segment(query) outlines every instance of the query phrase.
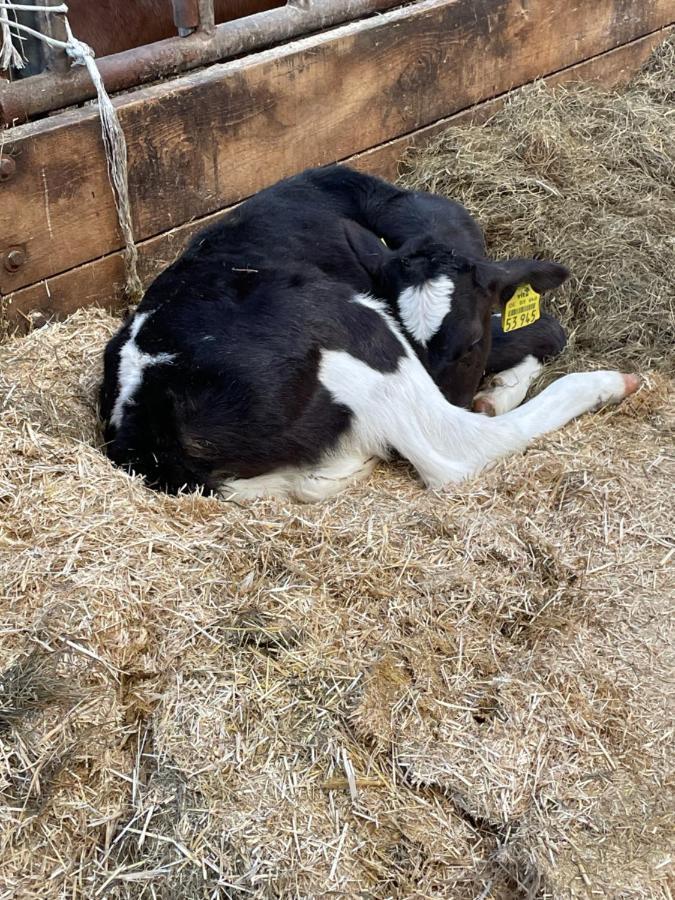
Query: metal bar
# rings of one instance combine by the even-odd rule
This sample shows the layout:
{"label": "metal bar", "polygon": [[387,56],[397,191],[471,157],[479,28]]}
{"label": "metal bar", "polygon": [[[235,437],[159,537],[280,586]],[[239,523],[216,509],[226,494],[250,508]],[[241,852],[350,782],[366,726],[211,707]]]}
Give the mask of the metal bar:
{"label": "metal bar", "polygon": [[[61,4],[56,0],[54,8],[48,5],[22,4],[16,3],[12,3],[11,9],[14,11],[59,11],[65,13],[69,12],[66,4]],[[47,4],[49,0],[44,0]]]}
{"label": "metal bar", "polygon": [[[68,39],[65,26],[65,16],[56,13],[42,11],[37,13],[38,31],[55,41],[66,43]],[[67,73],[70,67],[70,61],[64,49],[50,42],[45,50],[46,65],[48,72],[60,75]],[[61,7],[61,0],[45,0],[45,6]]]}
{"label": "metal bar", "polygon": [[200,30],[206,34],[211,35],[215,32],[214,0],[198,0],[199,8]]}
{"label": "metal bar", "polygon": [[173,18],[180,37],[186,37],[196,29],[199,25],[200,18],[199,11],[199,0],[171,0],[173,8]]}
{"label": "metal bar", "polygon": [[[14,11],[32,11],[36,12],[43,11],[59,11],[65,13],[69,12],[66,4],[62,4],[55,0],[55,4],[53,8],[49,5],[21,4],[13,2],[11,8]],[[49,0],[45,0],[45,3],[49,3]]]}
{"label": "metal bar", "polygon": [[[177,37],[102,58],[97,63],[106,88],[112,94],[152,81],[256,51],[365,16],[405,5],[405,0],[322,0],[303,9],[289,5],[217,26],[210,37],[201,30],[184,38]],[[64,74],[39,75],[20,81],[0,84],[0,122],[11,125],[93,98],[96,93],[86,72],[77,67]],[[199,11],[202,16],[212,8],[212,0],[199,0]],[[203,18],[201,28],[206,24]]]}

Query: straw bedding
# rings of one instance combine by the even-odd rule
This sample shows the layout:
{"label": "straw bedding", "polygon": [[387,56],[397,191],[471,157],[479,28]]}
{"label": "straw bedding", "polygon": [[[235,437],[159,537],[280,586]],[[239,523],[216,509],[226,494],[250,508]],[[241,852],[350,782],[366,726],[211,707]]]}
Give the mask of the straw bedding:
{"label": "straw bedding", "polygon": [[406,464],[381,465],[368,482],[319,507],[263,500],[243,505],[215,498],[158,496],[111,466],[97,449],[95,394],[102,346],[118,324],[108,313],[89,310],[0,347],[0,559],[4,616],[0,636],[0,724],[1,770],[0,898],[433,897],[463,898],[560,897],[670,898],[673,880],[672,677],[673,665],[672,376],[673,214],[672,42],[626,92],[611,95],[591,88],[523,91],[488,127],[453,131],[407,162],[406,181],[460,197],[482,218],[495,253],[546,252],[570,264],[578,278],[555,302],[575,338],[556,370],[609,363],[645,373],[645,388],[620,407],[584,418],[468,484],[444,493],[423,492]]}

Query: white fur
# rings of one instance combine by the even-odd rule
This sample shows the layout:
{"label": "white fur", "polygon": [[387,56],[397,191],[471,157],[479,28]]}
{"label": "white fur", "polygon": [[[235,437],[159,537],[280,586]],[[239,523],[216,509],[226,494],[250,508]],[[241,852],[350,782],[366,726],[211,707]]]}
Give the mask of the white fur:
{"label": "white fur", "polygon": [[493,376],[487,386],[476,395],[475,400],[486,399],[493,408],[495,415],[501,415],[514,409],[520,405],[525,398],[530,386],[543,368],[542,364],[532,355],[528,355],[520,363]]}
{"label": "white fur", "polygon": [[253,478],[232,480],[221,486],[220,493],[232,498],[248,499],[258,497],[288,497],[303,502],[317,502],[328,498],[342,491],[351,484],[367,477],[374,469],[378,461],[377,457],[365,458],[357,452],[349,449],[347,440],[341,450],[337,451],[326,458],[323,463],[313,468],[286,468]]}
{"label": "white fur", "polygon": [[[371,474],[379,459],[387,458],[386,446],[380,446],[376,454],[370,454],[362,451],[360,443],[354,440],[354,435],[350,432],[340,440],[338,446],[314,467],[288,467],[248,479],[234,479],[223,484],[220,488],[220,493],[226,496],[247,499],[259,497],[290,497],[301,502],[317,502],[328,498],[342,491],[350,484],[361,480]],[[398,338],[406,353],[412,355],[412,351],[396,322],[389,312],[385,303],[369,294],[356,294],[351,300],[377,312],[387,323],[391,331]]]}
{"label": "white fur", "polygon": [[380,314],[403,345],[405,353],[394,373],[382,373],[343,351],[322,350],[318,379],[336,401],[348,407],[354,413],[351,429],[332,452],[315,468],[283,469],[258,478],[233,480],[221,489],[240,497],[265,496],[289,496],[306,501],[321,500],[334,494],[371,472],[378,458],[386,458],[392,447],[412,463],[428,486],[440,488],[471,476],[501,458],[524,449],[532,439],[560,427],[573,418],[603,403],[620,401],[625,396],[626,386],[620,373],[607,371],[568,375],[560,379],[527,404],[497,418],[487,418],[450,405],[445,399],[381,303],[364,294],[353,298]]}
{"label": "white fur", "polygon": [[446,315],[450,312],[455,285],[451,279],[443,274],[427,281],[420,286],[408,287],[400,295],[398,299],[398,305],[402,321],[408,331],[416,340],[425,345],[439,329]]}
{"label": "white fur", "polygon": [[501,417],[487,421],[494,423],[509,421],[517,425],[528,436],[528,442],[536,437],[558,429],[583,413],[594,410],[604,405],[618,403],[626,396],[626,384],[622,374],[615,371],[598,371],[587,373],[571,373],[557,380],[535,397],[523,405]]}
{"label": "white fur", "polygon": [[150,366],[162,363],[169,363],[174,359],[174,354],[162,353],[153,356],[142,352],[138,347],[135,340],[143,324],[150,314],[145,312],[135,316],[131,326],[129,339],[123,346],[120,352],[118,376],[118,393],[110,419],[111,424],[118,428],[121,424],[125,408],[140,385],[142,380],[144,370]]}
{"label": "white fur", "polygon": [[318,378],[336,402],[346,405],[353,412],[352,443],[364,456],[383,456],[392,447],[412,463],[429,486],[437,487],[463,479],[489,462],[493,455],[502,456],[526,444],[517,430],[489,429],[495,421],[449,405],[418,359],[412,354],[402,358],[395,373],[382,373],[342,351],[323,351]]}
{"label": "white fur", "polygon": [[319,379],[336,401],[349,407],[355,415],[352,430],[352,444],[365,456],[386,454],[387,448],[392,447],[412,463],[428,486],[438,488],[470,477],[497,460],[524,449],[534,438],[556,429],[582,413],[608,402],[619,402],[625,395],[625,382],[618,372],[598,372],[568,375],[560,379],[524,406],[497,418],[489,418],[449,405],[415,355],[401,359],[397,372],[385,375],[342,351],[323,351]]}
{"label": "white fur", "polygon": [[353,296],[352,301],[367,307],[377,312],[390,322],[390,325],[393,321],[392,317],[389,314],[386,304],[381,300],[376,298],[369,294],[361,293]]}

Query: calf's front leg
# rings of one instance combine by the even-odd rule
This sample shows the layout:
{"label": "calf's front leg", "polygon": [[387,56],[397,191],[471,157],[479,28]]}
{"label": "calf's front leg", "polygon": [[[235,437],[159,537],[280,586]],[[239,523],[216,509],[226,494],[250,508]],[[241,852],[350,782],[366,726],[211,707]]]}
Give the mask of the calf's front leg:
{"label": "calf's front leg", "polygon": [[519,406],[525,398],[531,385],[544,367],[533,355],[529,355],[516,365],[492,376],[475,396],[472,405],[474,411],[490,416],[504,415]]}

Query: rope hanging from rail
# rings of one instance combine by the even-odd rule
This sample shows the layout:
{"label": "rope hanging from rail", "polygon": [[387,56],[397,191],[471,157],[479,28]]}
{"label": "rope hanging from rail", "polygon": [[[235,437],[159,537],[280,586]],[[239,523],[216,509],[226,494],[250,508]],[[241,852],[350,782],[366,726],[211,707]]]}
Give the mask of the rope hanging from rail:
{"label": "rope hanging from rail", "polygon": [[[0,0],[0,32],[2,36],[2,48],[0,52],[0,68],[8,68],[10,64],[18,68],[23,66],[22,54],[13,43],[14,39],[21,40],[22,34],[29,34],[53,46],[63,49],[74,64],[85,66],[96,89],[109,179],[113,190],[119,223],[125,244],[126,289],[130,302],[137,303],[144,293],[138,271],[138,254],[133,234],[128,186],[128,160],[126,142],[116,111],[105,88],[94,58],[94,52],[88,45],[74,37],[67,16],[68,7],[64,4],[57,6],[45,6],[16,3],[11,0]],[[16,21],[16,11],[42,11],[63,15],[67,37],[67,41],[60,41]],[[14,13],[14,18],[10,19],[9,12]]]}

